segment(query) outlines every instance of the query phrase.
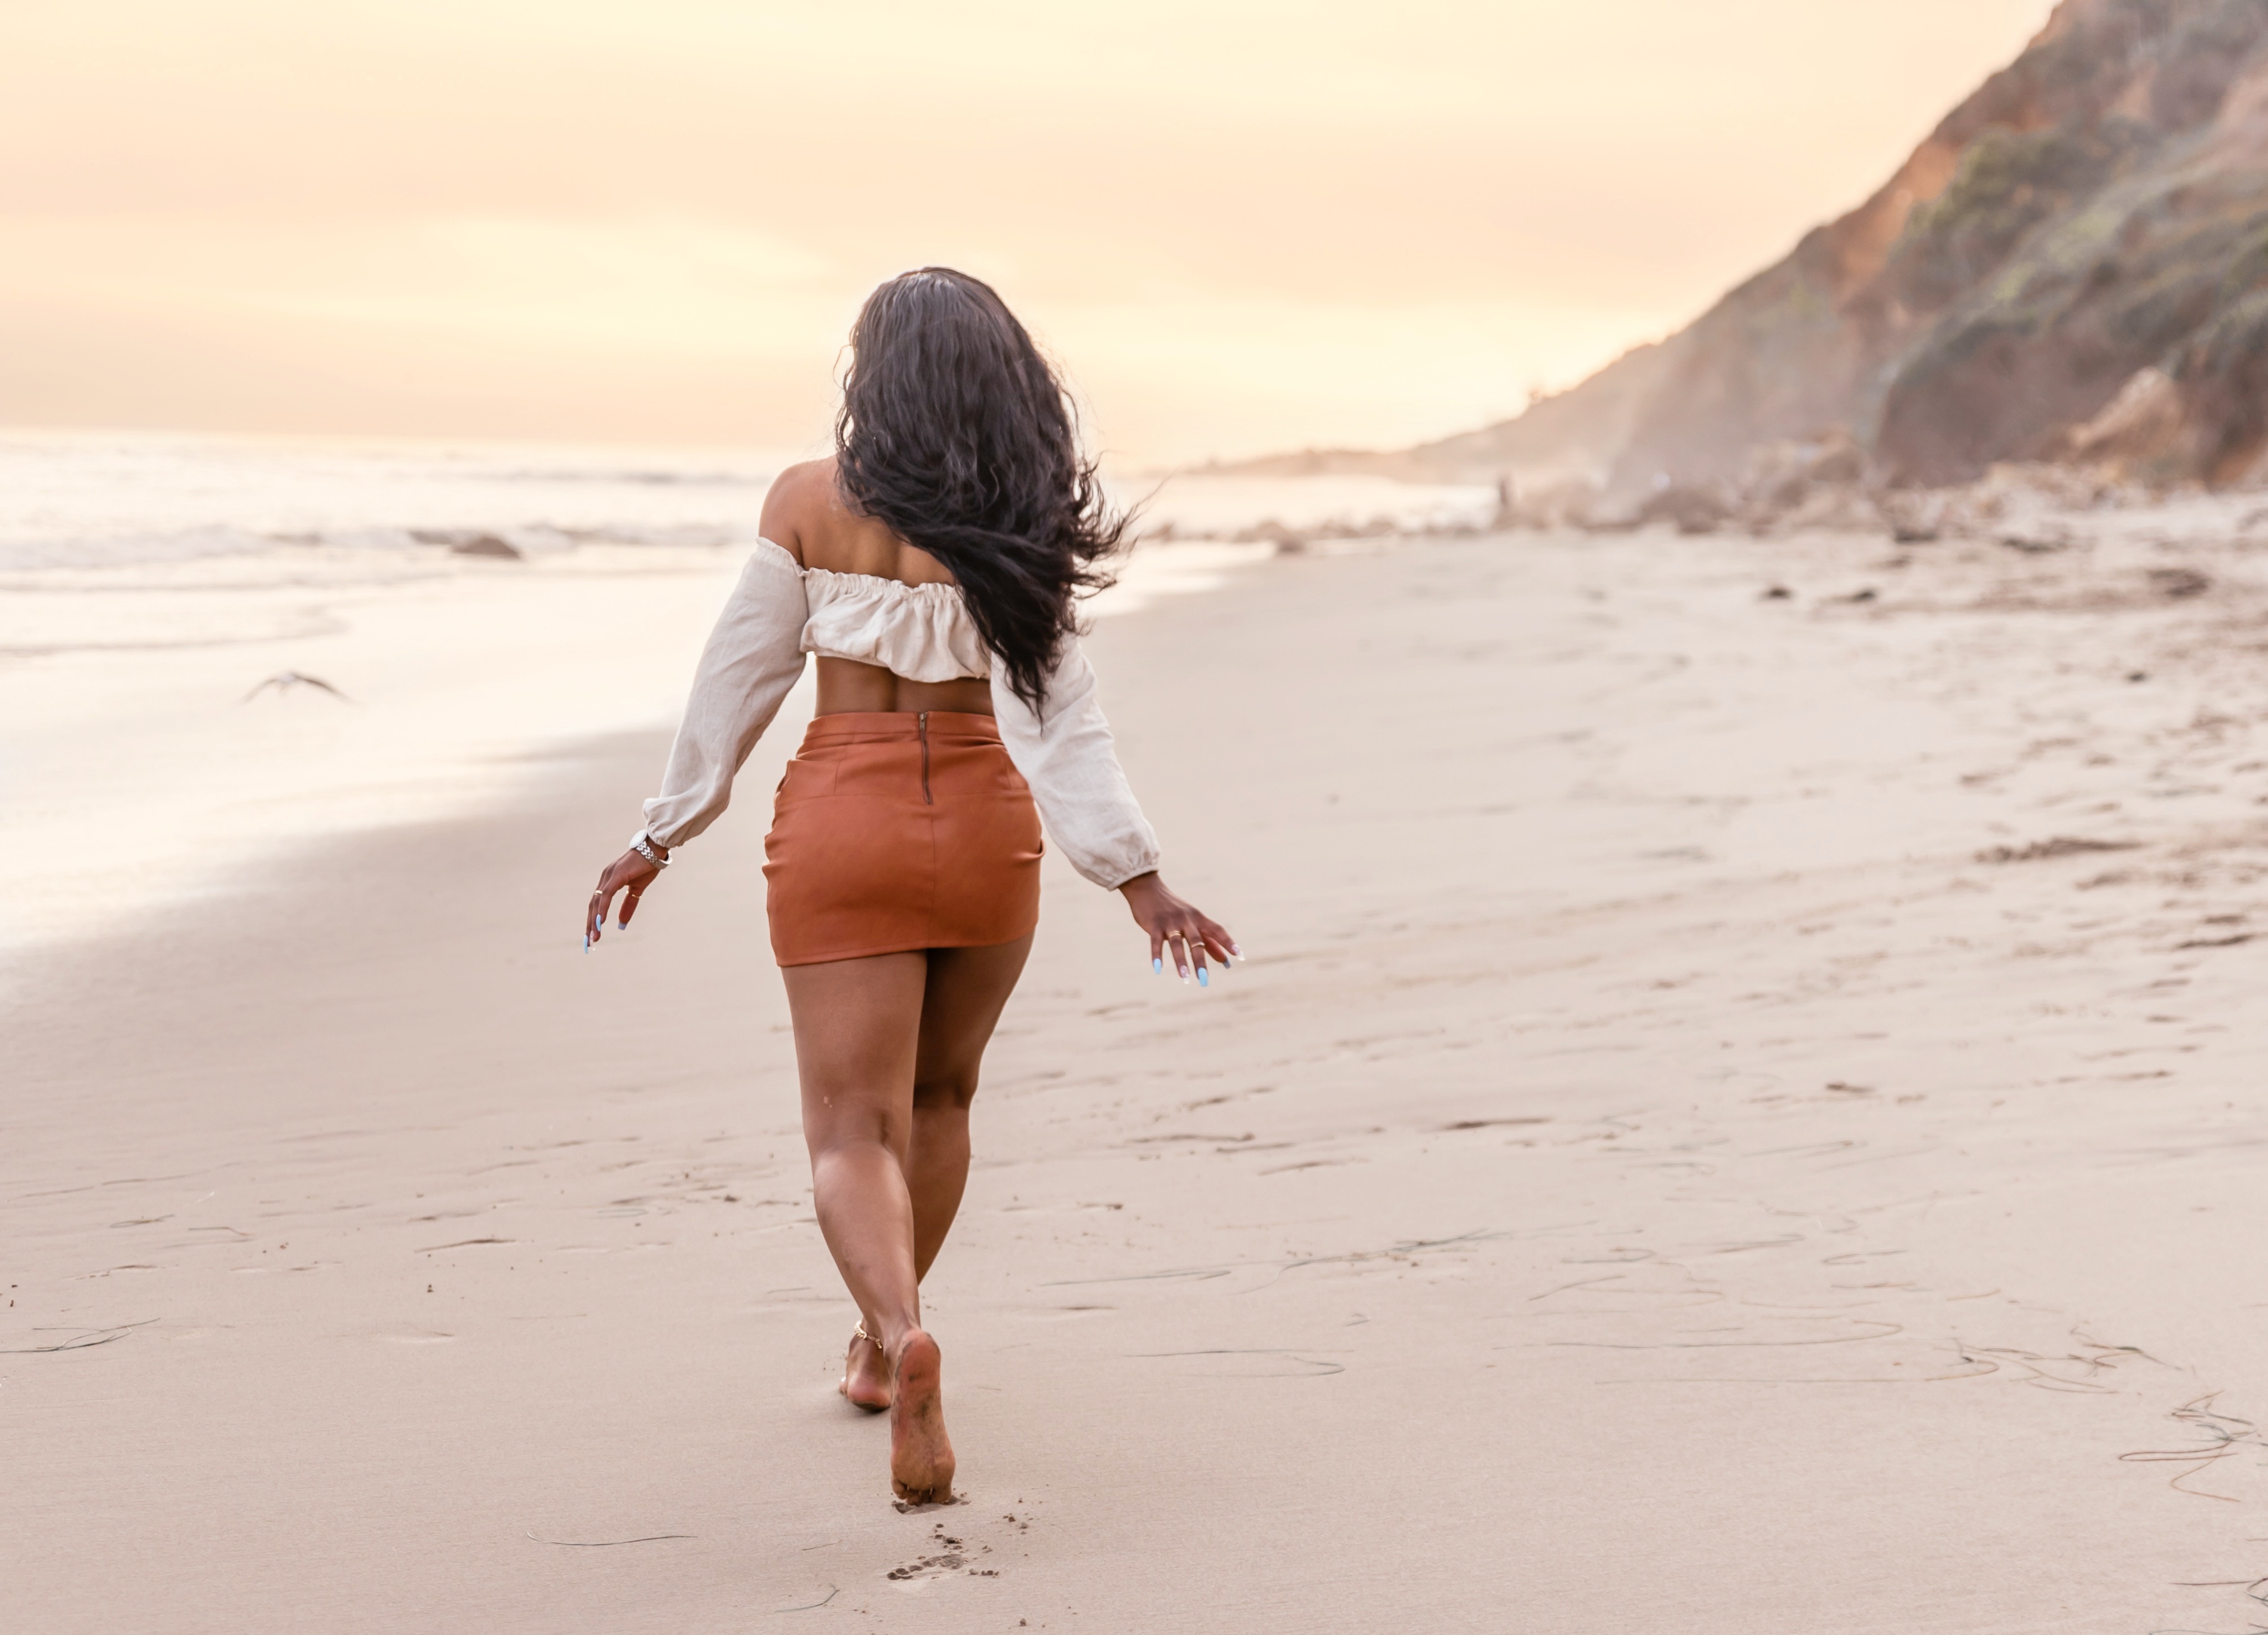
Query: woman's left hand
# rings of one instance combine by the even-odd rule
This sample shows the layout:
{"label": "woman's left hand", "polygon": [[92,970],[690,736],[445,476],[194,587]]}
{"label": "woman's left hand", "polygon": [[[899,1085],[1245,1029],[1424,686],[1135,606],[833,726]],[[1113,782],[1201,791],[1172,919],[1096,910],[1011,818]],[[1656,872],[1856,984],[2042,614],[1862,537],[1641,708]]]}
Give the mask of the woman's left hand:
{"label": "woman's left hand", "polygon": [[1169,890],[1154,870],[1126,882],[1119,888],[1138,924],[1149,934],[1154,971],[1162,971],[1164,949],[1171,946],[1177,971],[1185,982],[1194,973],[1200,985],[1208,985],[1206,955],[1209,951],[1226,968],[1232,955],[1241,957],[1241,951],[1226,929]]}

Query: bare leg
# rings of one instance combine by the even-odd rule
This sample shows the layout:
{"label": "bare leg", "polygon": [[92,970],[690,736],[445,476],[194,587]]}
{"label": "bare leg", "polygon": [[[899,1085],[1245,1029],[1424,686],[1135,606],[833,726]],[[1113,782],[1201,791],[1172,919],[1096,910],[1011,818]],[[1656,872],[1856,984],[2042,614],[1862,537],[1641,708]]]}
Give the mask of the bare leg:
{"label": "bare leg", "polygon": [[[1029,953],[1029,937],[1007,945],[929,951],[913,1078],[910,1138],[903,1166],[913,1215],[916,1281],[926,1276],[953,1223],[964,1190],[969,1158],[968,1116],[983,1053]],[[880,1347],[855,1333],[848,1344],[841,1393],[856,1406],[875,1413],[890,1408],[894,1393],[893,1372]]]}
{"label": "bare leg", "polygon": [[851,1402],[875,1412],[890,1406],[890,1371],[883,1351],[894,1336],[885,1312],[893,1312],[898,1332],[918,1326],[917,1294],[910,1255],[911,1209],[903,1182],[903,1159],[911,1132],[911,1083],[927,970],[924,954],[910,953],[783,969],[795,1026],[805,1127],[821,1230],[860,1311],[861,1325],[879,1345],[854,1336],[849,1347],[843,1391]]}
{"label": "bare leg", "polygon": [[965,1189],[970,1154],[969,1106],[976,1091],[982,1057],[1026,961],[1032,943],[1029,936],[1012,943],[978,947],[932,950],[917,1044],[913,1100],[913,1131],[906,1172],[914,1218],[916,1276],[925,1277],[953,1225]]}
{"label": "bare leg", "polygon": [[[892,1481],[901,1498],[917,1501],[949,1499],[954,1462],[942,1418],[940,1359],[935,1342],[919,1327],[918,1282],[957,1209],[968,1167],[966,1112],[982,1050],[1022,964],[1027,941],[1000,948],[897,954],[786,968],[819,1222],[840,1270],[894,1375]],[[917,1064],[930,1066],[930,1101],[942,1113],[917,1207],[907,1171],[915,1134]],[[873,1378],[871,1348],[854,1341],[844,1394],[867,1406],[890,1385]],[[926,1223],[927,1256],[917,1257],[917,1218]]]}

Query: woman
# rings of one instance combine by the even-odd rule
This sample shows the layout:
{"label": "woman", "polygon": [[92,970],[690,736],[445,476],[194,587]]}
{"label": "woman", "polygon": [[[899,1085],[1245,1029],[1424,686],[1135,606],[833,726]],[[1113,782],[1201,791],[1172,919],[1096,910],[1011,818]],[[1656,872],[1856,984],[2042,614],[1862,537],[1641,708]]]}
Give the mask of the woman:
{"label": "woman", "polygon": [[942,1418],[940,1351],[921,1325],[918,1288],[961,1204],[969,1161],[968,1111],[983,1050],[1028,954],[1038,910],[1041,821],[1082,875],[1122,895],[1149,939],[1154,973],[1169,949],[1184,981],[1238,953],[1226,931],[1165,887],[1155,839],[1121,772],[1076,631],[1075,596],[1108,582],[1096,564],[1120,546],[1125,521],[1109,515],[1064,390],[1023,328],[989,286],[947,269],[923,269],[878,288],[858,317],[833,458],[790,468],[766,497],[759,543],[705,648],[659,796],[644,803],[645,826],[601,877],[584,923],[595,941],[618,892],[622,926],[672,854],[725,810],[734,776],[802,670],[806,652],[818,655],[817,715],[780,785],[766,846],[770,932],[790,1001],[820,1226],[860,1313],[840,1389],[861,1409],[892,1411],[892,1487],[904,1502],[949,1502],[955,1461]]}

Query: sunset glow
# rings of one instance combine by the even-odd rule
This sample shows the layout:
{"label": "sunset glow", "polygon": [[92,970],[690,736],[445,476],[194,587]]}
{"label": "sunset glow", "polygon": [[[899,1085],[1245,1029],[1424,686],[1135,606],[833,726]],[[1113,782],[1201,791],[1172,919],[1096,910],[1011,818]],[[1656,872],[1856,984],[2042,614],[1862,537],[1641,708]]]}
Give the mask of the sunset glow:
{"label": "sunset glow", "polygon": [[646,4],[92,0],[0,17],[0,423],[806,446],[822,434],[841,335],[865,290],[907,265],[948,261],[994,280],[1071,368],[1110,448],[1133,463],[1316,444],[1391,446],[1498,419],[1669,328],[1878,184],[1943,112],[2041,26],[2048,0],[1742,0],[1369,6],[1274,3],[790,6],[683,0]]}

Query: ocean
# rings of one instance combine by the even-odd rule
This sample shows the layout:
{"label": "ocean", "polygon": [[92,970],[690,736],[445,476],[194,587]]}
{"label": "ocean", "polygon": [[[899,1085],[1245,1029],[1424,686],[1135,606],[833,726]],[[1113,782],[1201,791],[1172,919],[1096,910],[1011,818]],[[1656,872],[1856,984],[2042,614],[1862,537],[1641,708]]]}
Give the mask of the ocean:
{"label": "ocean", "polygon": [[[500,797],[542,760],[596,735],[666,727],[674,719],[698,646],[748,548],[779,453],[462,445],[357,444],[100,433],[0,432],[0,846],[37,862],[0,895],[0,952],[104,932],[148,905],[210,894],[264,857],[341,832],[446,817]],[[1255,532],[1315,536],[1478,524],[1495,501],[1486,490],[1409,487],[1380,480],[1133,476],[1111,482],[1150,534],[1090,614],[1109,618],[1161,595],[1198,593],[1278,549]]]}

